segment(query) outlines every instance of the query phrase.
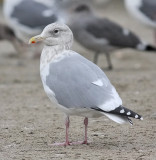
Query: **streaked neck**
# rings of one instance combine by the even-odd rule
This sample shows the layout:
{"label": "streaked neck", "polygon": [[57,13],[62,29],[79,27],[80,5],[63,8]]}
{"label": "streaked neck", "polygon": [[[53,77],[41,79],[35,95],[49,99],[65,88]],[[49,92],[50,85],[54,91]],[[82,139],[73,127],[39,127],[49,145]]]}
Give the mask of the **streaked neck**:
{"label": "streaked neck", "polygon": [[66,47],[62,45],[49,46],[45,45],[42,51],[42,52],[40,60],[40,69],[44,68],[48,63],[52,62],[55,58],[66,50],[69,50],[68,47]]}

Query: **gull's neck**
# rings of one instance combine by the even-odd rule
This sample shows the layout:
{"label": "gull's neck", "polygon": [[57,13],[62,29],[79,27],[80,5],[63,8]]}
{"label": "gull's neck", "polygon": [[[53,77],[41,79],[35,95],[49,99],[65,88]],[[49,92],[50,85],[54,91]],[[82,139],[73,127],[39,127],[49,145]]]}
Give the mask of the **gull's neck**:
{"label": "gull's neck", "polygon": [[66,51],[66,47],[62,45],[58,45],[52,46],[45,45],[42,52],[42,54],[44,50],[45,53],[43,54],[47,54],[45,55],[50,54],[51,57],[62,53],[65,49]]}
{"label": "gull's neck", "polygon": [[64,45],[60,45],[50,46],[45,45],[42,51],[41,57],[40,60],[40,69],[44,68],[45,66],[51,62],[56,60],[58,56],[59,58],[63,52],[70,49],[70,48]]}

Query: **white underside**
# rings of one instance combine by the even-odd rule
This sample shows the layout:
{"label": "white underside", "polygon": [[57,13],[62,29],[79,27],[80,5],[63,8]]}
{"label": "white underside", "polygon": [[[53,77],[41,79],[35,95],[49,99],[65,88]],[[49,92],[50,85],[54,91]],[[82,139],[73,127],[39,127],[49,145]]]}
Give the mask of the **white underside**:
{"label": "white underside", "polygon": [[126,117],[121,117],[121,116],[108,113],[98,111],[91,109],[84,108],[79,107],[79,108],[74,107],[72,108],[68,108],[58,104],[57,99],[56,101],[55,96],[54,91],[53,93],[45,83],[43,79],[42,80],[44,88],[45,91],[47,95],[52,102],[56,104],[57,107],[67,115],[70,116],[74,115],[77,116],[92,118],[97,118],[105,115],[106,116],[110,119],[116,122],[116,123],[123,124],[129,121],[127,120],[129,119],[124,118]]}
{"label": "white underside", "polygon": [[91,109],[82,108],[78,109],[68,109],[60,105],[59,106],[59,107],[66,115],[71,116],[75,116],[73,115],[78,116],[92,118],[98,118],[105,115],[106,116],[110,119],[117,123],[122,124],[129,122],[127,118],[117,115],[109,113],[102,112]]}
{"label": "white underside", "polygon": [[129,122],[128,121],[128,119],[124,118],[121,117],[121,116],[113,114],[107,113],[102,113],[109,118],[117,123],[122,124]]}
{"label": "white underside", "polygon": [[74,115],[77,116],[92,118],[97,118],[105,115],[106,116],[110,119],[117,123],[122,124],[126,123],[127,121],[128,123],[128,119],[124,118],[126,117],[121,117],[121,116],[108,113],[97,111],[92,109],[82,108],[84,107],[76,109],[76,107],[70,108],[68,108],[58,104],[57,100],[55,98],[55,94],[49,89],[50,88],[46,86],[43,80],[42,78],[42,80],[44,88],[45,91],[50,100],[55,104],[56,104],[57,107],[67,115],[70,116]]}

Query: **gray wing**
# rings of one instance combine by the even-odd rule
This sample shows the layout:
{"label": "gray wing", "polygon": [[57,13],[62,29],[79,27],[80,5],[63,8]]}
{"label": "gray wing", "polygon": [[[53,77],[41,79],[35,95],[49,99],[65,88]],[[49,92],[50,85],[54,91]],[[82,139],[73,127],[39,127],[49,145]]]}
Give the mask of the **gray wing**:
{"label": "gray wing", "polygon": [[104,38],[104,39],[108,40],[109,45],[115,46],[118,47],[125,47],[136,48],[138,44],[142,43],[141,42],[139,38],[133,33],[127,29],[122,28],[121,26],[107,19],[95,19],[87,23],[85,28],[87,32],[94,36],[96,38],[100,39]]}
{"label": "gray wing", "polygon": [[[58,103],[68,108],[84,108],[97,108],[102,105],[102,107],[100,108],[107,110],[111,110],[117,107],[122,103],[120,98],[108,79],[102,70],[97,66],[83,57],[78,54],[73,55],[69,57],[69,56],[60,61],[56,63],[51,63],[50,66],[49,70],[49,74],[46,78],[46,84],[55,94],[55,98],[57,99]],[[106,105],[109,104],[108,106]]]}
{"label": "gray wing", "polygon": [[156,21],[156,1],[154,0],[142,0],[142,4],[139,9],[141,9],[139,10],[149,18],[154,21]]}
{"label": "gray wing", "polygon": [[14,7],[12,12],[11,17],[16,19],[21,24],[31,28],[43,28],[47,25],[53,22],[57,21],[57,16],[53,13],[51,8],[43,4],[33,0],[24,0],[19,3],[19,4]]}

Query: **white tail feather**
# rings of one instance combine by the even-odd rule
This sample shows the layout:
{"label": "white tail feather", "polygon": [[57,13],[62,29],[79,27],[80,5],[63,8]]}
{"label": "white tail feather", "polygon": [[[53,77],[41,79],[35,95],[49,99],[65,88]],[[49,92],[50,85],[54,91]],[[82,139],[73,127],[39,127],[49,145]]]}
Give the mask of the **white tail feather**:
{"label": "white tail feather", "polygon": [[122,116],[109,113],[102,113],[109,118],[117,123],[122,124],[129,122],[127,118],[126,117],[122,117]]}

